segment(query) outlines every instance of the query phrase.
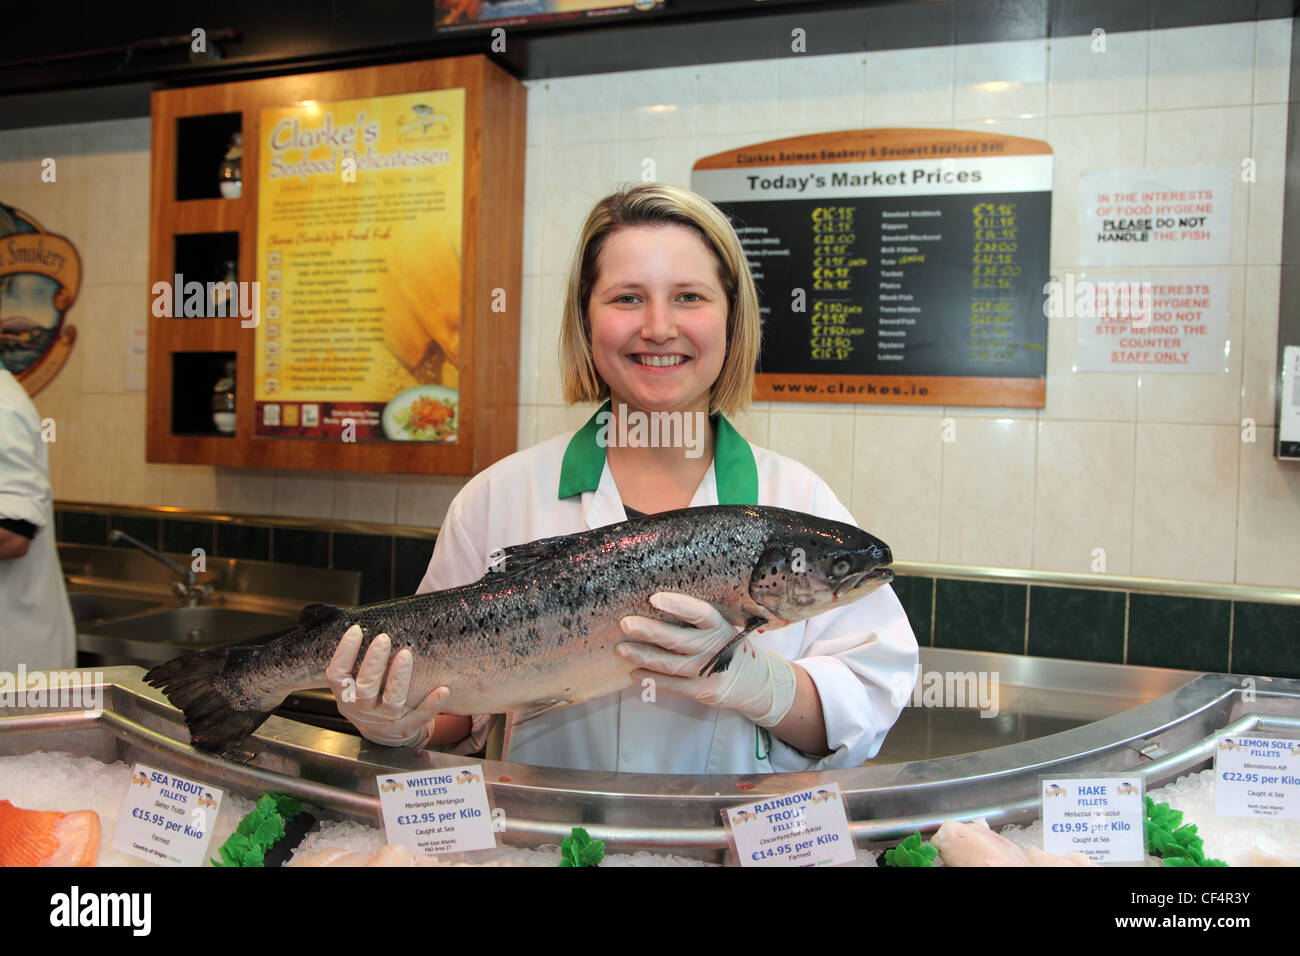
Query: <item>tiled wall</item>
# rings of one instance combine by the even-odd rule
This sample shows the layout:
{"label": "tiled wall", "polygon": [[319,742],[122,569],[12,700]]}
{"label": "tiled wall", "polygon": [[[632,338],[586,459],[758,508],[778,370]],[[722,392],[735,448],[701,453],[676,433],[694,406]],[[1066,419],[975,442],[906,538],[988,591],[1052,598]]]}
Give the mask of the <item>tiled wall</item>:
{"label": "tiled wall", "polygon": [[[729,147],[803,133],[885,125],[977,129],[1046,139],[1057,152],[1051,243],[1053,273],[1075,269],[1079,173],[1094,168],[1239,164],[1246,156],[1256,159],[1257,180],[1237,185],[1232,217],[1230,371],[1222,376],[1072,373],[1075,328],[1065,319],[1050,328],[1045,410],[758,403],[735,422],[747,438],[807,463],[826,479],[865,527],[889,541],[898,560],[1089,572],[1095,547],[1105,549],[1108,573],[1292,587],[1300,584],[1300,468],[1273,460],[1274,382],[1290,42],[1289,20],[1110,35],[1105,54],[1094,53],[1087,37],[786,59],[529,82],[519,443],[523,446],[579,424],[590,411],[563,406],[555,360],[563,282],[573,239],[589,206],[618,182],[640,179],[645,159],[653,159],[657,178],[688,185],[694,160]],[[436,527],[460,479],[320,474],[144,463],[144,394],[122,388],[126,327],[147,312],[148,120],[0,133],[0,197],[74,240],[85,259],[86,285],[70,317],[82,335],[70,364],[36,403],[59,423],[52,459],[56,496],[66,501],[170,506],[234,513]],[[1034,600],[1027,620],[1009,624],[997,641],[1034,649]],[[1114,658],[1115,630],[1100,631],[1096,653]],[[57,158],[58,182],[40,182],[40,159]],[[1240,421],[1248,416],[1258,424],[1255,443],[1242,442]],[[956,442],[941,442],[941,419],[956,419]],[[1126,631],[1132,658],[1133,608],[1126,599]],[[970,639],[937,628],[936,641]]]}
{"label": "tiled wall", "polygon": [[1107,590],[898,576],[893,583],[921,645],[1111,663],[1300,678],[1300,606]]}
{"label": "tiled wall", "polygon": [[[366,604],[414,593],[422,578],[434,547],[434,538],[324,530],[305,520],[300,527],[226,522],[180,517],[156,517],[143,512],[135,514],[107,514],[67,508],[56,508],[56,531],[59,541],[107,546],[110,530],[119,529],[164,552],[186,555],[197,547],[214,557],[247,559],[360,572],[360,602]],[[114,547],[131,547],[118,542]]]}

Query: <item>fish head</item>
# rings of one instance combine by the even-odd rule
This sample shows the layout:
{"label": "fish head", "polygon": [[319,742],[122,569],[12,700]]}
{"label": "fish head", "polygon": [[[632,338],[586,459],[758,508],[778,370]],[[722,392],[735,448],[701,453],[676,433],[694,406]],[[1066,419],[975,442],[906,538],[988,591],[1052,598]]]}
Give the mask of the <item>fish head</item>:
{"label": "fish head", "polygon": [[895,573],[888,567],[893,557],[888,545],[859,528],[839,522],[811,520],[802,515],[804,521],[774,530],[752,572],[749,591],[752,599],[779,621],[790,622],[807,619],[832,608],[855,601],[893,579]]}

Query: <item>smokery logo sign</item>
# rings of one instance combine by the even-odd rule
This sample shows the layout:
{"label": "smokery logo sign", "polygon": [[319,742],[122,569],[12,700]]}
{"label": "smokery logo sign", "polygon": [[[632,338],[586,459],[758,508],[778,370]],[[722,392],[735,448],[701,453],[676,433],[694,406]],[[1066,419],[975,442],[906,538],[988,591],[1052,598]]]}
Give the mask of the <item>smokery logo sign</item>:
{"label": "smokery logo sign", "polygon": [[76,249],[66,238],[46,232],[33,218],[18,210],[0,203],[0,361],[24,386],[29,395],[34,395],[53,379],[66,361],[76,338],[76,329],[65,322],[66,313],[76,299],[81,282],[81,262]]}

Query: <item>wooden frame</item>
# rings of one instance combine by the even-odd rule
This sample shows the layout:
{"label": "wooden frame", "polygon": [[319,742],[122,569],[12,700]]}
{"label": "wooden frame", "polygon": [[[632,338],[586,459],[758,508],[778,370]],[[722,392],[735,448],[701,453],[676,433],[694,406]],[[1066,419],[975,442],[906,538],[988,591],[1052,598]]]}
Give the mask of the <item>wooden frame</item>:
{"label": "wooden frame", "polygon": [[[176,318],[153,316],[150,297],[147,461],[156,462],[335,471],[471,475],[515,450],[517,430],[526,96],[523,85],[482,55],[414,63],[290,76],[153,93],[150,241],[150,284],[173,281],[174,236],[186,233],[238,232],[238,272],[242,281],[256,276],[260,110],[309,100],[328,101],[448,88],[464,88],[466,97],[465,168],[462,246],[460,394],[460,427],[456,444],[254,437],[254,330],[231,318]],[[238,112],[242,118],[244,177],[241,198],[176,200],[177,128],[181,118]],[[237,361],[235,436],[172,434],[173,352],[233,352]],[[506,312],[491,312],[493,289],[504,289]]]}

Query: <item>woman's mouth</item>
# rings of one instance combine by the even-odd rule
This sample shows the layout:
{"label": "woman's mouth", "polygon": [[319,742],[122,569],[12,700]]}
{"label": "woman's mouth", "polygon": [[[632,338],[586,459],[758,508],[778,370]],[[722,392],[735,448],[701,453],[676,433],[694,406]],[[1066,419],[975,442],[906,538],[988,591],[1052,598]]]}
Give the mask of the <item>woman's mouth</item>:
{"label": "woman's mouth", "polygon": [[637,364],[648,367],[671,367],[683,364],[689,360],[687,356],[678,354],[666,355],[639,353],[630,356],[631,360]]}

